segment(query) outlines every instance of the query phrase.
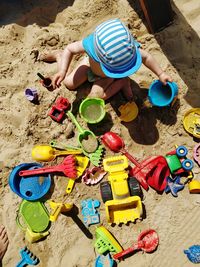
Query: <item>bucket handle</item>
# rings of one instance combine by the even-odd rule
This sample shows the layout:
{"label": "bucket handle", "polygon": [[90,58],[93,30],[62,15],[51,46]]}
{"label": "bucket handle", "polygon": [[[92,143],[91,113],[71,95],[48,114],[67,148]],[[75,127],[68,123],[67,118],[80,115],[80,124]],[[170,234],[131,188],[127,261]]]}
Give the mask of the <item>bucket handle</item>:
{"label": "bucket handle", "polygon": [[16,219],[16,223],[17,225],[21,230],[26,231],[27,227],[23,226],[21,221],[22,217],[20,213],[19,212],[18,210],[17,212]]}

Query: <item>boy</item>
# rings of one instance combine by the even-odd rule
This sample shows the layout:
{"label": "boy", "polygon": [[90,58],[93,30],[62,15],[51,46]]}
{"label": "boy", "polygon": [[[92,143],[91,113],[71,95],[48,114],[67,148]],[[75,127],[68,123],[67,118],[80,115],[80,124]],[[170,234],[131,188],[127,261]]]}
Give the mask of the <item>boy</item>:
{"label": "boy", "polygon": [[[129,31],[119,19],[112,19],[102,23],[96,28],[94,32],[82,40],[69,44],[62,52],[57,51],[50,53],[39,59],[49,62],[57,61],[58,65],[58,71],[54,76],[52,80],[53,87],[54,89],[60,86],[62,80],[69,90],[74,90],[87,80],[92,81],[93,85],[89,94],[88,97],[98,97],[106,100],[114,95],[121,90],[129,102],[133,97],[129,76],[136,72],[140,67],[142,63],[158,76],[159,80],[164,84],[168,81],[172,81],[171,77],[164,72],[154,58],[147,52],[140,48],[140,44],[136,41],[134,39]],[[83,59],[77,67],[71,73],[68,70],[73,54],[84,53],[85,51],[89,57]]]}

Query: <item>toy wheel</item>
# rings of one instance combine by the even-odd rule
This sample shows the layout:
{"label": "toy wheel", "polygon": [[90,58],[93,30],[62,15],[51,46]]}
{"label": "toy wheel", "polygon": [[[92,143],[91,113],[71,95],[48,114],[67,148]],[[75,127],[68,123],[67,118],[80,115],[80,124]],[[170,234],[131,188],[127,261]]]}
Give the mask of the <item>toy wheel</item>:
{"label": "toy wheel", "polygon": [[176,153],[178,157],[185,157],[187,155],[188,151],[186,147],[184,146],[180,146],[176,149]]}
{"label": "toy wheel", "polygon": [[194,166],[193,161],[189,159],[187,159],[183,161],[182,164],[182,168],[187,171],[193,170],[192,169]]}
{"label": "toy wheel", "polygon": [[139,196],[141,199],[143,196],[142,191],[140,185],[135,177],[131,177],[128,179],[128,183],[131,197],[132,196]]}
{"label": "toy wheel", "polygon": [[100,185],[100,190],[102,199],[104,203],[109,200],[112,200],[113,198],[111,188],[109,183],[107,182],[102,182]]}

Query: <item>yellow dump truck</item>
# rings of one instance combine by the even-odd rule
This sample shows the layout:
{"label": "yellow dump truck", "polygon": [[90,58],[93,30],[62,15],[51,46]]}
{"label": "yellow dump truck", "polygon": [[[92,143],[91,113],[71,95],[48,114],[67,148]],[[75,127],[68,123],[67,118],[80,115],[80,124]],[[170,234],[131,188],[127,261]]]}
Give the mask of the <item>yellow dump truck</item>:
{"label": "yellow dump truck", "polygon": [[141,219],[143,212],[141,199],[142,193],[140,186],[136,179],[133,177],[128,177],[128,173],[126,170],[128,167],[128,159],[124,156],[113,156],[115,157],[110,157],[103,160],[103,164],[104,170],[109,173],[107,182],[102,182],[100,185],[102,199],[105,204],[106,210],[106,216],[109,224],[118,224],[122,223],[133,222],[137,219]]}

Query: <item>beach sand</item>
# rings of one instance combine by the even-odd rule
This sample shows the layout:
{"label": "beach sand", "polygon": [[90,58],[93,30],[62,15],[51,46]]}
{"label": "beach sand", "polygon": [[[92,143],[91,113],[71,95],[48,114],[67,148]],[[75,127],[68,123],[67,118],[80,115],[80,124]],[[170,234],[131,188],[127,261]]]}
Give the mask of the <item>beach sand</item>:
{"label": "beach sand", "polygon": [[[1,164],[0,181],[0,223],[6,226],[10,242],[7,253],[3,261],[3,266],[14,267],[20,259],[19,250],[26,245],[40,260],[40,267],[92,267],[98,254],[94,249],[94,237],[96,226],[90,226],[89,231],[81,226],[82,216],[80,210],[81,199],[90,198],[97,198],[101,201],[99,185],[89,187],[78,180],[73,191],[66,199],[68,203],[74,203],[79,210],[78,216],[79,220],[74,221],[72,217],[61,214],[56,222],[52,223],[49,230],[50,234],[45,240],[31,244],[25,240],[23,231],[16,226],[16,214],[22,199],[12,192],[8,184],[9,174],[14,167],[22,163],[32,162],[31,151],[34,145],[47,144],[54,139],[73,145],[78,145],[77,138],[77,132],[71,122],[66,119],[61,125],[53,121],[47,114],[58,96],[67,97],[73,105],[75,114],[82,126],[87,127],[77,113],[80,102],[87,94],[91,85],[87,83],[77,92],[70,92],[63,86],[52,93],[42,86],[37,75],[37,71],[48,77],[56,73],[56,63],[48,64],[36,60],[39,52],[64,48],[68,43],[84,38],[101,22],[111,18],[119,18],[127,24],[133,34],[146,50],[153,54],[164,70],[170,74],[178,85],[179,91],[179,100],[174,107],[161,109],[153,107],[140,111],[136,120],[131,123],[120,123],[116,110],[120,102],[121,97],[117,96],[106,103],[107,116],[100,126],[90,127],[98,137],[109,130],[119,133],[125,142],[127,150],[139,160],[152,155],[163,155],[174,149],[175,144],[184,145],[188,148],[191,159],[195,140],[185,132],[182,123],[184,112],[193,107],[200,107],[200,87],[199,83],[200,75],[200,39],[200,5],[199,1],[174,0],[172,4],[174,15],[174,20],[172,24],[157,34],[149,34],[141,16],[141,12],[132,1],[120,0],[95,0],[83,1],[79,0],[33,1],[10,1],[1,2],[0,11],[0,110],[0,160]],[[155,229],[159,235],[160,243],[157,250],[151,254],[139,252],[119,263],[120,267],[134,266],[139,267],[189,267],[193,265],[182,251],[195,244],[199,244],[200,207],[199,194],[190,194],[187,184],[175,199],[171,194],[159,194],[150,188],[148,192],[144,191],[144,199],[145,215],[142,221],[120,226],[111,226],[106,223],[104,203],[101,203],[100,212],[101,222],[118,240],[123,248],[127,248],[136,241],[140,232],[149,228]],[[135,95],[136,99],[145,99],[150,84],[157,78],[144,65],[132,78]],[[61,176],[54,176],[54,185],[51,198],[58,202],[64,200],[68,178]],[[39,96],[39,101],[37,105],[30,102],[24,96],[25,88],[36,88]],[[193,171],[195,179],[200,179],[200,170],[196,163]],[[81,57],[76,57],[72,65],[78,62]],[[107,156],[114,154],[107,150]]]}

